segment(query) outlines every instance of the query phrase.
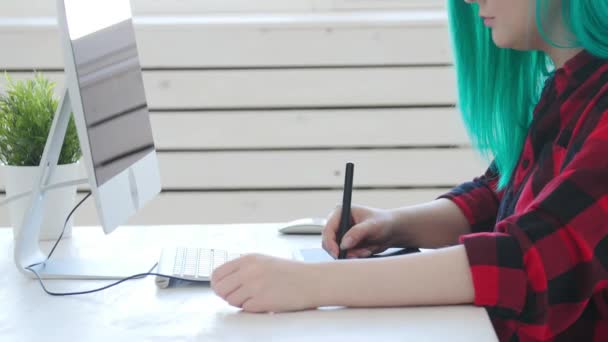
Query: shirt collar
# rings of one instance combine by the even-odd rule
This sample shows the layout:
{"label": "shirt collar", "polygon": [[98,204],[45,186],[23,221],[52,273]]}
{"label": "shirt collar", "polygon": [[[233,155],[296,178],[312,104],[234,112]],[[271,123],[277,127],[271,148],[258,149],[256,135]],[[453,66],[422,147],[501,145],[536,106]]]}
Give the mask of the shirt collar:
{"label": "shirt collar", "polygon": [[558,94],[561,94],[567,90],[576,87],[588,79],[603,65],[608,62],[608,60],[597,57],[585,50],[583,50],[569,60],[560,68],[555,71],[555,83]]}

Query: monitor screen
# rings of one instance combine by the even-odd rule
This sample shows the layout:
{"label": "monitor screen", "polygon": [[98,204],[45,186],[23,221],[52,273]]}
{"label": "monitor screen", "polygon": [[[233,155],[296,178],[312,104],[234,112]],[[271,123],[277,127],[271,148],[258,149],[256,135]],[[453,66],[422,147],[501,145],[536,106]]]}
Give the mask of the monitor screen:
{"label": "monitor screen", "polygon": [[155,150],[133,24],[129,0],[65,0],[66,16],[82,103],[97,186],[102,185],[131,166],[151,152]]}

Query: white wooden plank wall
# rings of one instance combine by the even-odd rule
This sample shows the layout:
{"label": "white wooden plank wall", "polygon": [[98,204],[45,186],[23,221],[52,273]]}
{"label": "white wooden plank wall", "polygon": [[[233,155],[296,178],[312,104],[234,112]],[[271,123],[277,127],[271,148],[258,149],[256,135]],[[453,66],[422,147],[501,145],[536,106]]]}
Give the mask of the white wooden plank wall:
{"label": "white wooden plank wall", "polygon": [[[380,10],[409,9],[434,9],[441,8],[446,0],[292,0],[286,1],[280,0],[155,0],[131,0],[133,10],[136,15],[165,15],[169,14],[186,15],[205,13],[244,13],[248,14],[255,13],[261,13],[302,12],[306,13],[317,12],[363,10],[361,11]],[[19,1],[4,1],[0,6],[2,16],[13,17],[47,16],[55,14],[55,1],[49,0],[21,0]]]}
{"label": "white wooden plank wall", "polygon": [[[486,167],[469,146],[454,106],[456,95],[442,0],[221,0],[156,0],[134,0],[135,25],[163,181],[163,193],[129,222],[133,224],[176,224],[284,221],[305,216],[325,216],[341,198],[344,164],[348,161],[356,162],[354,202],[381,207],[409,205],[433,199],[453,186],[480,174]],[[19,79],[31,77],[33,70],[39,70],[63,85],[62,60],[54,19],[54,0],[29,0],[0,2],[0,68]],[[77,213],[76,224],[89,225],[97,223],[92,200]],[[9,225],[6,208],[0,208],[0,227]],[[0,197],[5,186],[0,174]]]}

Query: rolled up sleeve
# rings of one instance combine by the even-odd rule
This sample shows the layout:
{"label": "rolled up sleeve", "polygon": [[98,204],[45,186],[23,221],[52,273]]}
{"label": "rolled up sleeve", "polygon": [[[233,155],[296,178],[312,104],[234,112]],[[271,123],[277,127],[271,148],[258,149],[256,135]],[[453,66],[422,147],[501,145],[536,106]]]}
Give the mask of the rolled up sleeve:
{"label": "rolled up sleeve", "polygon": [[471,232],[477,232],[492,231],[494,227],[499,207],[503,192],[496,191],[499,175],[494,161],[482,176],[476,178],[471,181],[463,183],[450,191],[438,197],[438,199],[443,198],[448,199],[455,203],[460,209],[467,219],[471,227]]}

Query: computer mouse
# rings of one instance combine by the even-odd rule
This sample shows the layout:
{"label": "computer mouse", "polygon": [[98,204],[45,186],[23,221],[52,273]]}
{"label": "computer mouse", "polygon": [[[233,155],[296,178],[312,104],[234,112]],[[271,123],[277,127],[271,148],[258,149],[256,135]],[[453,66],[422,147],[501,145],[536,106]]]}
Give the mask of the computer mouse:
{"label": "computer mouse", "polygon": [[326,218],[303,218],[288,222],[281,226],[278,231],[283,234],[321,234],[327,222]]}

